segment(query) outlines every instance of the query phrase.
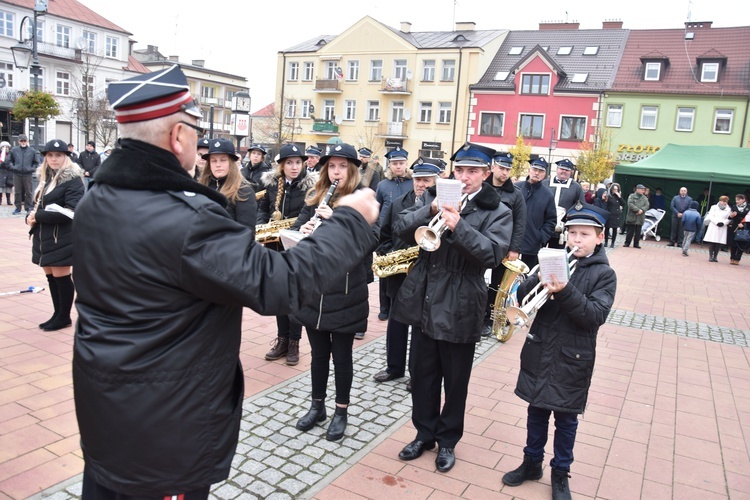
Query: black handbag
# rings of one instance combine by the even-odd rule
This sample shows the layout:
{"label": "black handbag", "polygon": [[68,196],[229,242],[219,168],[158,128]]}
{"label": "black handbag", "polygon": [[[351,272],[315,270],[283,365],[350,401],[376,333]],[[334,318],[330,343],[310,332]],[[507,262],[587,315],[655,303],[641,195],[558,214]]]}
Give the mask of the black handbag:
{"label": "black handbag", "polygon": [[743,229],[736,231],[734,235],[734,241],[736,242],[743,243],[747,243],[750,239],[750,230],[746,229]]}

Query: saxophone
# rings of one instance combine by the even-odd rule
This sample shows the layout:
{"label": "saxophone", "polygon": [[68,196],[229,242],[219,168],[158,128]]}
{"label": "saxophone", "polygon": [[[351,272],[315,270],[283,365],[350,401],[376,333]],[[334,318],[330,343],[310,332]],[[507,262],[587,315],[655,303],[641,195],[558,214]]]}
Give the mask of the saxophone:
{"label": "saxophone", "polygon": [[274,243],[280,241],[280,231],[289,229],[293,226],[297,219],[297,217],[275,221],[264,224],[260,224],[256,226],[255,241],[262,244]]}
{"label": "saxophone", "polygon": [[380,279],[401,273],[408,273],[419,254],[419,246],[413,246],[408,248],[390,252],[384,255],[375,257],[372,266],[373,271]]}

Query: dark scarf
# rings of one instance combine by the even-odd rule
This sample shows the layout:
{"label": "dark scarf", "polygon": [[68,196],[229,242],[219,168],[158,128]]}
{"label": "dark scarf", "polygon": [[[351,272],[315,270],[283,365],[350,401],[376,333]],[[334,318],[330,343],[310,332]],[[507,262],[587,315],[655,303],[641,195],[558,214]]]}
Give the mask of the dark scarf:
{"label": "dark scarf", "polygon": [[131,139],[121,139],[121,149],[115,149],[107,160],[98,168],[94,179],[95,183],[104,184],[126,189],[137,190],[166,191],[186,191],[201,194],[225,207],[227,203],[226,197],[218,192],[193,180],[190,175],[179,163],[176,157],[168,151],[142,141]]}

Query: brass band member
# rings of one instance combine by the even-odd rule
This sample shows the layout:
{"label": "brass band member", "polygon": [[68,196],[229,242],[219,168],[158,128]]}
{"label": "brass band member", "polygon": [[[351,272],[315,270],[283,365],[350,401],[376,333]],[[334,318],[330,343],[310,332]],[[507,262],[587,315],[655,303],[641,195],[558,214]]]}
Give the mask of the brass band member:
{"label": "brass band member", "polygon": [[564,231],[562,221],[564,214],[579,201],[583,203],[585,194],[581,186],[573,177],[573,173],[575,166],[568,158],[555,162],[556,166],[555,175],[550,179],[546,179],[541,183],[553,193],[558,216],[555,231],[549,241],[549,248],[565,248],[560,236]]}
{"label": "brass band member", "polygon": [[[443,473],[449,471],[455,463],[454,448],[463,435],[466,400],[476,343],[481,339],[480,334],[487,296],[484,274],[487,269],[498,266],[507,253],[513,225],[511,211],[503,204],[494,188],[484,182],[490,175],[489,167],[495,152],[489,148],[468,143],[453,155],[455,179],[464,184],[462,191],[469,198],[460,213],[454,207],[444,206],[442,217],[447,228],[439,248],[433,252],[421,251],[418,259],[401,287],[394,305],[394,318],[402,323],[412,325],[411,356],[410,371],[412,378],[413,423],[417,431],[417,437],[398,454],[401,460],[417,459],[426,450],[438,445],[436,468]],[[413,235],[417,228],[427,224],[437,213],[436,192],[430,189],[396,221],[393,232],[410,244],[415,244]],[[445,385],[445,402],[441,410],[441,386]]]}
{"label": "brass band member", "polygon": [[[281,147],[278,162],[278,169],[267,172],[261,178],[262,185],[266,192],[259,202],[257,224],[265,224],[271,221],[277,221],[297,217],[305,204],[305,197],[307,193],[314,185],[317,178],[316,173],[308,174],[303,162],[307,160],[307,156],[303,155],[297,146],[288,144]],[[286,364],[292,366],[299,363],[299,342],[301,338],[302,325],[295,321],[289,316],[276,316],[278,332],[271,349],[265,356],[265,360],[277,360],[286,355]],[[266,246],[278,251],[284,250],[280,242],[266,244]]]}
{"label": "brass band member", "polygon": [[[322,292],[293,317],[305,326],[311,348],[312,405],[309,411],[296,424],[297,429],[306,431],[326,418],[325,402],[330,360],[333,356],[336,392],[336,409],[326,434],[327,440],[334,441],[343,438],[347,423],[347,414],[353,377],[353,365],[352,352],[355,333],[366,330],[369,309],[366,270],[363,258],[361,265],[355,267],[342,279],[327,283]],[[360,187],[359,162],[356,149],[349,144],[338,144],[321,159],[320,176],[293,228],[310,235],[316,225],[311,219],[315,212],[321,217],[323,227],[337,208],[339,199]],[[339,181],[334,195],[326,205],[320,205],[334,181]],[[371,250],[375,248],[377,242],[373,231]]]}
{"label": "brass band member", "polygon": [[260,144],[252,144],[249,148],[247,154],[249,160],[245,166],[241,168],[242,175],[246,181],[250,183],[251,186],[256,193],[262,189],[261,184],[261,179],[262,175],[271,170],[270,165],[264,161],[264,159],[267,153],[266,149]]}
{"label": "brass band member", "polygon": [[[408,248],[410,245],[391,232],[395,222],[404,210],[413,206],[418,198],[430,187],[434,186],[440,170],[439,163],[445,163],[441,159],[424,158],[420,157],[412,166],[413,189],[390,204],[384,217],[380,232],[380,243],[376,253],[381,255]],[[374,375],[374,379],[378,382],[384,382],[403,377],[406,369],[406,359],[408,343],[408,325],[400,322],[391,317],[388,321],[386,333],[387,368]],[[407,274],[395,274],[386,280],[386,294],[390,300],[395,300],[399,289]]]}

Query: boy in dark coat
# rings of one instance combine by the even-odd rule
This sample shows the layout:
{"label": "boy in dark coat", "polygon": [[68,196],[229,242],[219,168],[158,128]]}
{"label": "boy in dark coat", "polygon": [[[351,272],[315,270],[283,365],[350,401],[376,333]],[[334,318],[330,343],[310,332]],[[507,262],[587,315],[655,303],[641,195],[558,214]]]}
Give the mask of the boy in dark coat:
{"label": "boy in dark coat", "polygon": [[[518,486],[528,479],[542,478],[542,466],[550,416],[554,412],[555,425],[554,444],[554,456],[550,463],[553,499],[571,499],[568,481],[578,423],[578,414],[584,413],[595,361],[597,332],[609,314],[616,293],[616,274],[609,264],[602,244],[608,213],[598,207],[578,203],[567,214],[568,247],[577,247],[573,255],[578,264],[567,283],[559,283],[556,277],[544,285],[553,300],[547,300],[539,310],[532,325],[521,353],[521,365],[515,394],[529,403],[527,421],[527,435],[522,466],[502,476],[503,483],[509,486]],[[532,276],[518,287],[519,301],[537,285],[540,277]]]}

